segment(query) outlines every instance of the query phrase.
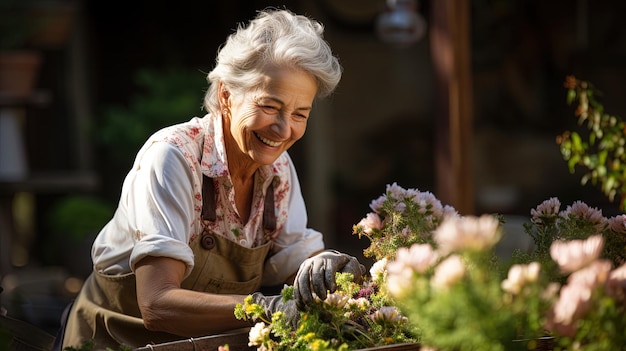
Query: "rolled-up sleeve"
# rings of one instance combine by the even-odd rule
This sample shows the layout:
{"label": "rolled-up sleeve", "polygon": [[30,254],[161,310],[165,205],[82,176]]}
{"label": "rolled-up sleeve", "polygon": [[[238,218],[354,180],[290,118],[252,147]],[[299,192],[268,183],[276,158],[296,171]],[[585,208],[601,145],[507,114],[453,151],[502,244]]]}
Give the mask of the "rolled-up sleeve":
{"label": "rolled-up sleeve", "polygon": [[194,264],[193,253],[188,244],[190,233],[190,224],[194,214],[192,198],[193,191],[191,171],[180,151],[168,143],[154,143],[144,154],[136,172],[135,182],[130,189],[129,204],[129,222],[136,241],[131,252],[129,265],[132,270],[139,261],[146,256],[170,257],[186,263],[186,277],[191,271]]}

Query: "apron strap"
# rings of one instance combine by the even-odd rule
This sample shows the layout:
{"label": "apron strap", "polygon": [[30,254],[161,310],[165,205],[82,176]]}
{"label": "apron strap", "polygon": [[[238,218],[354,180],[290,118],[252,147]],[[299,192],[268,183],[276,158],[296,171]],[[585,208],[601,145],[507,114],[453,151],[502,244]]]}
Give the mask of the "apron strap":
{"label": "apron strap", "polygon": [[202,195],[203,199],[202,218],[203,220],[207,220],[213,223],[216,219],[216,199],[215,186],[213,182],[213,179],[203,174],[203,184]]}
{"label": "apron strap", "polygon": [[[213,222],[216,220],[216,195],[215,186],[213,182],[213,179],[203,174],[203,185],[202,194],[203,198],[202,219]],[[264,203],[263,222],[263,228],[266,233],[273,233],[276,229],[276,220],[274,196],[274,185],[272,181],[267,190]]]}
{"label": "apron strap", "polygon": [[276,229],[276,219],[274,199],[274,185],[272,180],[267,190],[264,203],[263,224],[264,229],[266,234],[272,234]]}

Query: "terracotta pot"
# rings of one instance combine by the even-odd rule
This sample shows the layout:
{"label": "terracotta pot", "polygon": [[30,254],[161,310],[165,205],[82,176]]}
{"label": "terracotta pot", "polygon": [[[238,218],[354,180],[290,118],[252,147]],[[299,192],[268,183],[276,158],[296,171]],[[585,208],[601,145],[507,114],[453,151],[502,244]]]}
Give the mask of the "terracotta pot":
{"label": "terracotta pot", "polygon": [[25,50],[23,51],[10,51],[0,52],[0,95],[6,98],[14,98],[18,99],[30,97],[35,87],[42,59],[41,54],[35,51]]}

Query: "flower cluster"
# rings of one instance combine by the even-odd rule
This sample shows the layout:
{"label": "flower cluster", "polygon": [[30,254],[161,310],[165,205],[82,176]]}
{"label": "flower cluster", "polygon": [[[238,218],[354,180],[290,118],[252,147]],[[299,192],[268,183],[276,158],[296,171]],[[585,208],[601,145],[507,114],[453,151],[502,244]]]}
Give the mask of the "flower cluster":
{"label": "flower cluster", "polygon": [[444,206],[431,192],[423,192],[416,189],[405,189],[395,183],[387,186],[386,193],[369,203],[373,212],[368,213],[360,222],[353,226],[353,234],[359,235],[359,238],[366,237],[370,240],[371,245],[364,250],[364,256],[373,257],[379,260],[393,258],[398,248],[411,246],[416,243],[432,243],[432,233],[441,223],[445,217],[459,216],[454,208],[448,205]]}
{"label": "flower cluster", "polygon": [[488,214],[478,217],[447,217],[433,234],[433,244],[415,244],[408,248],[399,249],[396,258],[388,264],[388,288],[401,310],[419,330],[422,345],[439,350],[525,350],[541,329],[540,319],[541,309],[548,305],[548,300],[541,296],[542,286],[539,274],[540,268],[538,263],[512,266],[506,279],[502,279],[503,273],[492,249],[499,240],[501,233],[498,219]]}
{"label": "flower cluster", "polygon": [[[351,274],[337,273],[338,289],[301,315],[297,328],[293,328],[279,312],[251,328],[248,344],[262,350],[353,350],[409,342],[419,342],[421,350],[539,350],[545,341],[556,350],[621,350],[626,343],[626,215],[604,218],[601,211],[578,201],[562,210],[558,198],[550,198],[531,211],[531,220],[524,228],[536,243],[533,252],[516,252],[509,262],[500,262],[493,249],[502,237],[501,219],[496,215],[460,216],[451,206],[444,206],[429,192],[403,188],[395,184],[388,185],[385,194],[369,204],[373,211],[353,227],[353,233],[369,239],[371,245],[363,251],[366,257],[375,257],[376,261],[361,284],[353,283]],[[238,318],[259,318],[264,311],[249,298],[234,311]],[[293,286],[283,289],[284,299],[293,298]]]}
{"label": "flower cluster", "polygon": [[583,240],[559,241],[554,242],[550,249],[551,256],[558,264],[559,269],[567,278],[566,283],[561,287],[553,305],[548,310],[546,322],[547,329],[560,337],[560,345],[568,349],[580,349],[583,345],[585,350],[619,350],[626,345],[626,289],[626,263],[614,269],[613,262],[600,258],[605,239],[600,235],[595,235]]}
{"label": "flower cluster", "polygon": [[[337,291],[328,294],[325,300],[319,300],[305,312],[301,312],[296,330],[285,320],[282,312],[275,312],[268,321],[257,322],[251,329],[249,335],[249,346],[254,346],[261,350],[279,351],[284,350],[313,350],[317,351],[334,350],[345,351],[400,343],[413,342],[411,328],[407,318],[401,314],[388,297],[382,294],[377,284],[372,279],[360,284],[352,282],[353,275],[347,273],[337,273]],[[249,295],[242,305],[238,305],[235,311],[236,318],[260,320],[264,319],[262,307],[253,303]],[[293,296],[293,286],[286,286],[282,292],[283,298],[290,300]],[[382,280],[382,272],[377,272],[373,266],[372,275]]]}
{"label": "flower cluster", "polygon": [[[535,250],[528,255],[517,252],[516,255],[519,260],[535,260],[546,263],[550,261],[550,247],[556,241],[561,240],[566,241],[578,239],[586,239],[597,234],[603,237],[604,244],[600,256],[610,261],[616,266],[626,263],[626,215],[622,214],[607,218],[603,216],[602,211],[592,207],[581,201],[576,201],[561,211],[561,201],[554,197],[546,200],[531,211],[531,222],[524,225],[525,232],[534,240]],[[562,253],[560,260],[568,254]]]}
{"label": "flower cluster", "polygon": [[559,199],[550,198],[531,211],[531,223],[526,226],[527,233],[535,240],[535,251],[523,255],[519,253],[511,261],[504,264],[495,258],[493,248],[500,238],[501,233],[498,219],[493,216],[447,216],[432,233],[430,242],[413,244],[409,247],[399,248],[394,259],[387,264],[387,289],[401,311],[417,329],[422,346],[439,350],[517,350],[536,349],[539,341],[548,337],[555,350],[620,350],[626,345],[626,269],[624,262],[626,242],[623,215],[607,218],[603,217],[601,211],[578,201],[561,212]]}

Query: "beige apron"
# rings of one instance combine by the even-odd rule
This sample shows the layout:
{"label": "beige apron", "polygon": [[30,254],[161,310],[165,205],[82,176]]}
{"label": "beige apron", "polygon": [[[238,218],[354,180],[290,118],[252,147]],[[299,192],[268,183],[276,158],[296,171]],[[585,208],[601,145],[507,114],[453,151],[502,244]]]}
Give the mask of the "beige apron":
{"label": "beige apron", "polygon": [[[120,344],[136,347],[178,340],[183,337],[166,333],[149,331],[145,329],[137,301],[135,274],[131,273],[123,275],[110,276],[94,271],[87,279],[73,306],[66,325],[63,341],[63,348],[70,346],[78,347],[90,339],[94,339],[95,349],[118,348]],[[223,294],[249,294],[260,289],[264,263],[271,246],[271,241],[254,248],[246,248],[219,235],[209,232],[205,226],[201,236],[189,244],[194,254],[194,267],[190,275],[181,284],[182,288],[198,291]],[[203,181],[203,221],[215,221],[215,188],[211,178],[205,177]],[[269,186],[266,194],[263,225],[266,236],[275,230],[273,186]]]}

